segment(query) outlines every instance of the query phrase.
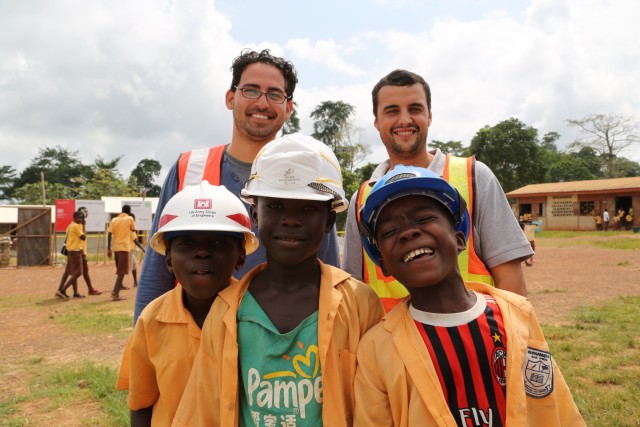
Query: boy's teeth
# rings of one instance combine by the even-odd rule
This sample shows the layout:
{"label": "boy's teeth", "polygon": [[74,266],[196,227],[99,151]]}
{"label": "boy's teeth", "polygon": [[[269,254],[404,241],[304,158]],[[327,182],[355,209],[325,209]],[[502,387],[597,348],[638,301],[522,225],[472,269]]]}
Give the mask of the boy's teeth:
{"label": "boy's teeth", "polygon": [[403,257],[403,262],[406,262],[405,263],[410,261],[416,257],[423,254],[432,254],[434,250],[426,248],[422,248],[413,251],[409,253]]}

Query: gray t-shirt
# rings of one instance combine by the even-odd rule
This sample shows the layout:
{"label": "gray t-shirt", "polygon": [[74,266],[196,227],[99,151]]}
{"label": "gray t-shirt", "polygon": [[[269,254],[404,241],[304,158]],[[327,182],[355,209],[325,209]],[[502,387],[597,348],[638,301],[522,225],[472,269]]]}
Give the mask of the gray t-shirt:
{"label": "gray t-shirt", "polygon": [[[474,203],[473,224],[474,248],[476,253],[489,269],[507,262],[520,259],[525,259],[533,255],[532,248],[523,233],[509,205],[506,197],[497,179],[491,170],[479,160],[475,162],[475,171],[476,193]],[[342,268],[356,278],[363,281],[363,264],[362,245],[356,219],[357,199],[357,191],[352,197],[348,210],[342,264]],[[427,168],[440,176],[443,175],[447,156],[438,149],[430,152],[436,156]],[[387,160],[377,166],[371,177],[371,181],[375,181],[382,177],[389,169],[391,163]]]}

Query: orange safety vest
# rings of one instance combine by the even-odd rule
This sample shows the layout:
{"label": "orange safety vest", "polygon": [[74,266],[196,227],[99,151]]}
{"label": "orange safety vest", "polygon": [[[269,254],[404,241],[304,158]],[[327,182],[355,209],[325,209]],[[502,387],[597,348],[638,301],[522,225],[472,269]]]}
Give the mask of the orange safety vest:
{"label": "orange safety vest", "polygon": [[196,185],[205,180],[214,185],[220,185],[220,174],[222,166],[222,158],[227,145],[221,145],[210,148],[200,149],[185,152],[181,154],[178,163],[178,192],[186,185]]}
{"label": "orange safety vest", "polygon": [[[443,178],[457,189],[466,202],[471,220],[471,228],[466,249],[458,255],[458,262],[461,275],[465,281],[474,281],[493,285],[493,280],[486,266],[474,251],[473,225],[474,177],[475,157],[462,158],[447,155]],[[408,295],[407,289],[391,276],[385,276],[380,268],[370,259],[363,247],[363,272],[364,282],[370,285],[380,298],[386,312],[390,311],[401,299]],[[373,186],[369,186],[369,181],[365,181],[360,188],[357,200],[356,213],[358,221],[360,220],[360,208],[370,193]]]}

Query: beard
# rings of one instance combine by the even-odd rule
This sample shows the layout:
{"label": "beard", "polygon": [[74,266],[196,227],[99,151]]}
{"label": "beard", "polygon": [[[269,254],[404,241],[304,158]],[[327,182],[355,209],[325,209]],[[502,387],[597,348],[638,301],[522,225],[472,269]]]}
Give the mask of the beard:
{"label": "beard", "polygon": [[398,158],[407,159],[411,159],[415,157],[424,150],[426,150],[426,141],[424,142],[417,140],[410,143],[405,143],[403,144],[392,141],[390,147],[390,151]]}

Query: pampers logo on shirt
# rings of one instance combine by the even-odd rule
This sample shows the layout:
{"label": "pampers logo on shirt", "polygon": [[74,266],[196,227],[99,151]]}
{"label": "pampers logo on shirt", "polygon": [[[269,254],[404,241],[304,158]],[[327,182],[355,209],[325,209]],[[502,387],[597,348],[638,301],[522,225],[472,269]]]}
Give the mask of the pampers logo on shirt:
{"label": "pampers logo on shirt", "polygon": [[320,370],[319,350],[317,345],[310,345],[305,352],[302,343],[298,342],[298,346],[303,350],[302,354],[297,354],[292,358],[287,355],[283,355],[283,359],[290,360],[292,369],[272,372],[262,375],[254,368],[248,369],[248,397],[250,406],[257,404],[260,408],[268,410],[272,408],[278,409],[291,408],[294,414],[298,414],[303,420],[306,416],[306,406],[315,400],[318,404],[322,404],[322,376]]}

